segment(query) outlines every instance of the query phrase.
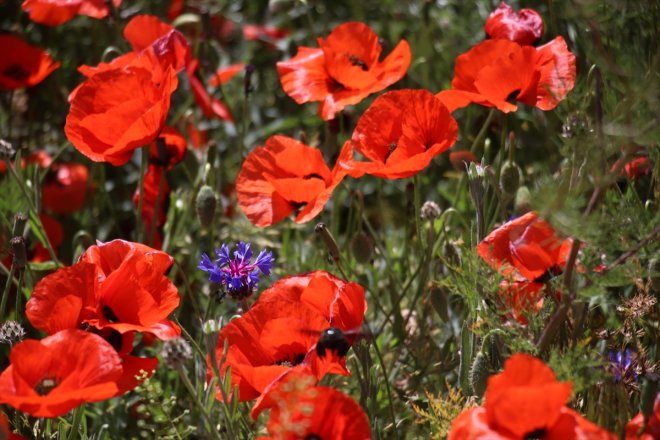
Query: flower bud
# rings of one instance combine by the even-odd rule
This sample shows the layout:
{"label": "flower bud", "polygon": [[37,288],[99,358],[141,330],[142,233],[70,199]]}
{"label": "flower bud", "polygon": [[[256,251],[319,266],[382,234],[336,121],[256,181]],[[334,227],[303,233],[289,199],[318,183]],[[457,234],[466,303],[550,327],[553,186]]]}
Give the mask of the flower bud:
{"label": "flower bud", "polygon": [[22,236],[24,232],[28,219],[28,217],[25,213],[19,212],[14,215],[14,222],[12,232],[12,237]]}
{"label": "flower bud", "polygon": [[500,173],[499,185],[502,192],[507,195],[511,196],[515,195],[520,185],[522,178],[522,172],[518,166],[513,162],[507,161],[502,167]]}
{"label": "flower bud", "polygon": [[318,223],[315,227],[315,232],[320,236],[328,250],[330,256],[335,263],[340,260],[340,251],[338,246],[335,240],[330,232],[327,227],[326,223]]}
{"label": "flower bud", "polygon": [[484,395],[487,385],[488,378],[490,373],[490,369],[488,357],[483,351],[479,351],[474,359],[469,376],[470,384],[475,395],[481,397]]}
{"label": "flower bud", "polygon": [[201,225],[204,227],[208,227],[212,225],[216,207],[216,197],[215,193],[211,187],[207,185],[201,187],[197,195],[195,205],[196,212]]}
{"label": "flower bud", "polygon": [[420,215],[423,220],[433,221],[438,218],[441,214],[441,210],[437,203],[430,201],[425,201],[420,210]]}
{"label": "flower bud", "polygon": [[177,368],[181,366],[188,360],[192,358],[192,349],[190,344],[183,338],[180,337],[171,339],[164,342],[161,351],[161,355],[166,364],[174,368]]}

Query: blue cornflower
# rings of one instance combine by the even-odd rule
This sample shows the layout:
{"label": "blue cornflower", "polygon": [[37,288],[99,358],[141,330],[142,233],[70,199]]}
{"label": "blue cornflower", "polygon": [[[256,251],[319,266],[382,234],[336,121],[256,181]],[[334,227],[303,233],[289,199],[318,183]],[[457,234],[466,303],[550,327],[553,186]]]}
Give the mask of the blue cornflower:
{"label": "blue cornflower", "polygon": [[619,382],[623,380],[631,379],[636,380],[637,375],[633,368],[633,359],[634,351],[627,348],[623,352],[617,351],[618,352],[612,351],[608,353],[608,358],[610,362],[611,368],[615,381],[615,382]]}
{"label": "blue cornflower", "polygon": [[210,281],[223,285],[229,295],[236,299],[244,299],[250,296],[256,288],[259,280],[260,272],[269,277],[274,260],[270,251],[262,250],[253,263],[251,261],[253,254],[250,248],[251,244],[240,241],[237,245],[232,258],[230,254],[229,247],[225,244],[215,251],[218,257],[215,263],[203,252],[198,268],[208,273]]}

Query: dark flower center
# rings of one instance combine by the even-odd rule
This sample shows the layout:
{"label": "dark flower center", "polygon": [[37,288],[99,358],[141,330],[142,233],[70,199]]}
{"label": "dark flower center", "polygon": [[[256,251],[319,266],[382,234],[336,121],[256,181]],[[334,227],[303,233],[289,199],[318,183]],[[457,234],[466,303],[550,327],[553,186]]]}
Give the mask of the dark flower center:
{"label": "dark flower center", "polygon": [[304,440],[322,440],[322,437],[314,433],[310,433],[305,436]]}
{"label": "dark flower center", "polygon": [[516,99],[519,94],[521,90],[519,89],[517,89],[513,91],[507,96],[506,101],[510,103],[515,103]]}
{"label": "dark flower center", "polygon": [[104,305],[102,309],[103,314],[106,319],[110,322],[119,322],[120,320],[114,313],[110,307],[106,305]]}
{"label": "dark flower center", "polygon": [[46,396],[55,388],[59,385],[61,381],[57,378],[53,376],[45,375],[41,381],[36,384],[34,388],[35,392],[41,396]]}
{"label": "dark flower center", "polygon": [[541,428],[526,434],[524,437],[525,440],[542,440],[545,436],[545,432],[546,434],[545,428]]}
{"label": "dark flower center", "polygon": [[388,145],[388,150],[383,160],[383,162],[386,162],[387,160],[397,147],[397,143],[395,142],[393,142]]}
{"label": "dark flower center", "polygon": [[282,366],[291,367],[298,365],[303,361],[305,357],[305,353],[301,353],[297,354],[290,354],[280,360],[275,362],[274,365],[278,365]]}
{"label": "dark flower center", "polygon": [[313,178],[317,178],[318,179],[323,180],[323,179],[320,175],[315,173],[311,173],[304,176],[303,177],[304,180],[308,180]]}
{"label": "dark flower center", "polygon": [[22,81],[29,77],[30,72],[26,70],[21,66],[16,64],[14,64],[6,68],[6,69],[2,72],[4,76],[10,77],[18,81]]}
{"label": "dark flower center", "polygon": [[367,71],[368,67],[364,61],[363,61],[355,55],[349,53],[348,58],[349,60],[353,66],[359,66],[363,71]]}

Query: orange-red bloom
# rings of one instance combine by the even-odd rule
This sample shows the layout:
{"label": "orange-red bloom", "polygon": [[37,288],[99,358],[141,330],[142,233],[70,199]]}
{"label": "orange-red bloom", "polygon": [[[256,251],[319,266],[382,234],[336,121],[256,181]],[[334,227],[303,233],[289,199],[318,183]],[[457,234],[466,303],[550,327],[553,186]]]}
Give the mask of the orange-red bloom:
{"label": "orange-red bloom", "polygon": [[644,426],[644,414],[640,412],[631,420],[626,424],[625,431],[625,440],[656,440],[660,438],[660,392],[656,397],[654,404],[653,411],[649,417],[648,423],[642,433],[641,431]]}
{"label": "orange-red bloom", "polygon": [[111,398],[119,392],[117,381],[122,375],[121,359],[113,347],[99,336],[78,330],[71,329],[62,331],[41,340],[26,340],[16,345],[10,353],[10,365],[0,375],[0,402],[37,417],[56,417],[65,414],[82,403],[99,401]]}
{"label": "orange-red bloom", "polygon": [[[141,216],[146,233],[147,243],[154,245],[155,248],[160,248],[161,242],[161,238],[158,229],[165,223],[168,208],[169,196],[169,185],[166,178],[165,172],[165,168],[161,166],[150,164],[144,176],[144,195],[142,203],[142,207]],[[137,211],[139,205],[140,193],[139,186],[134,193],[133,198],[133,204]]]}
{"label": "orange-red bloom", "polygon": [[[443,103],[427,90],[397,90],[380,95],[360,118],[353,134],[351,143],[346,143],[342,156],[347,158],[339,161],[339,165],[353,177],[359,177],[365,173],[385,178],[395,179],[413,176],[426,167],[435,156],[447,150],[455,143],[458,132],[458,125]],[[370,161],[362,162],[353,160],[353,147]]]}
{"label": "orange-red bloom", "polygon": [[523,354],[514,354],[505,364],[503,373],[489,377],[484,407],[473,408],[464,412],[455,419],[447,440],[480,439],[487,440],[522,440],[530,438],[573,440],[593,439],[604,440],[616,440],[616,436],[600,428],[565,406],[571,393],[571,382],[559,383],[553,372],[541,361],[531,356]]}
{"label": "orange-red bloom", "polygon": [[266,25],[247,24],[243,26],[243,35],[246,40],[260,40],[265,42],[271,44],[289,35],[289,30]]}
{"label": "orange-red bloom", "polygon": [[85,165],[74,163],[57,163],[52,165],[50,170],[45,179],[42,190],[42,206],[46,209],[59,214],[67,214],[75,212],[81,209],[84,204],[87,191],[89,175],[89,169]]}
{"label": "orange-red bloom", "polygon": [[484,27],[486,33],[490,38],[497,39],[506,39],[517,42],[521,45],[531,45],[540,39],[544,31],[543,21],[540,15],[535,11],[531,9],[523,8],[517,13],[508,5],[503,0],[496,10],[491,13]]}
{"label": "orange-red bloom", "polygon": [[337,26],[326,39],[318,38],[320,48],[300,47],[295,57],[287,61],[277,63],[277,68],[284,91],[299,104],[316,101],[320,101],[319,115],[325,120],[333,119],[336,113],[341,111],[348,105],[357,104],[370,94],[377,92],[400,80],[405,75],[411,60],[411,53],[407,42],[403,39],[384,60],[380,62],[381,47],[376,34],[365,23],[349,22]]}
{"label": "orange-red bloom", "polygon": [[[232,386],[238,387],[240,401],[256,399],[266,388],[293,368],[303,369],[313,375],[319,380],[328,373],[349,375],[345,365],[345,359],[330,353],[321,359],[315,350],[320,333],[331,326],[347,331],[361,326],[366,307],[363,288],[355,283],[348,283],[322,271],[317,271],[302,275],[284,278],[265,291],[250,309],[241,317],[232,321],[222,329],[216,348],[217,360],[222,358],[225,341],[229,344],[225,363],[220,366],[222,374],[230,366]],[[218,391],[215,395],[221,400],[223,395]],[[209,365],[209,378],[212,373]]]}
{"label": "orange-red bloom", "polygon": [[165,126],[154,143],[152,143],[149,150],[149,161],[151,164],[166,168],[170,170],[177,164],[183,160],[185,156],[187,147],[187,142],[181,133],[176,129],[169,126]]}
{"label": "orange-red bloom", "polygon": [[0,36],[0,46],[4,52],[0,58],[0,90],[10,90],[31,87],[41,82],[52,72],[60,66],[60,62],[54,62],[52,58],[40,48],[31,45],[20,38],[12,35],[4,34]]}
{"label": "orange-red bloom", "polygon": [[313,386],[314,380],[304,376],[294,376],[288,380],[284,381],[268,393],[271,401],[276,404],[272,407],[267,426],[269,437],[259,437],[260,440],[286,440],[309,439],[338,440],[371,440],[371,432],[368,419],[361,406],[348,396],[332,388]]}
{"label": "orange-red bloom", "polygon": [[477,247],[478,254],[492,267],[497,270],[501,270],[504,276],[511,277],[521,276],[528,281],[537,281],[545,276],[563,272],[573,240],[560,238],[549,223],[539,218],[535,212],[530,212],[504,224],[489,234]]}
{"label": "orange-red bloom", "polygon": [[[199,64],[198,60],[194,60],[185,68],[193,96],[202,113],[208,118],[212,118],[216,117],[222,120],[233,122],[233,116],[228,106],[220,100],[213,97],[207,90],[205,85],[198,77],[196,72]],[[216,87],[219,85],[223,85],[244,68],[244,63],[232,65],[217,71],[210,81],[211,87]]]}
{"label": "orange-red bloom", "polygon": [[166,317],[179,305],[179,295],[176,287],[164,274],[174,261],[169,255],[141,244],[117,240],[92,246],[81,256],[80,261],[72,266],[63,268],[43,278],[35,287],[32,295],[26,306],[26,314],[32,326],[49,334],[65,329],[86,326],[99,330],[112,329],[122,334],[135,331],[151,333],[162,339],[168,339],[180,335],[180,328]]}
{"label": "orange-red bloom", "polygon": [[575,56],[569,51],[563,38],[560,36],[541,47],[522,46],[515,42],[505,39],[487,40],[475,46],[467,52],[457,57],[454,77],[452,81],[452,89],[441,92],[437,95],[451,111],[475,103],[488,107],[495,107],[504,112],[517,111],[516,101],[544,110],[550,110],[557,106],[574,86],[576,73]]}
{"label": "orange-red bloom", "polygon": [[[107,3],[103,0],[25,0],[22,5],[22,9],[28,13],[31,20],[35,22],[49,26],[56,26],[68,22],[77,15],[82,15],[100,19],[106,17],[109,12]],[[113,4],[115,8],[121,6],[121,0],[113,0]]]}
{"label": "orange-red bloom", "polygon": [[236,187],[239,205],[250,221],[260,227],[270,226],[282,220],[298,209],[303,207],[294,220],[299,224],[309,221],[319,214],[330,197],[333,191],[347,173],[337,166],[331,171],[325,163],[320,151],[291,138],[279,135],[270,137],[263,147],[256,147],[245,160],[237,178]]}

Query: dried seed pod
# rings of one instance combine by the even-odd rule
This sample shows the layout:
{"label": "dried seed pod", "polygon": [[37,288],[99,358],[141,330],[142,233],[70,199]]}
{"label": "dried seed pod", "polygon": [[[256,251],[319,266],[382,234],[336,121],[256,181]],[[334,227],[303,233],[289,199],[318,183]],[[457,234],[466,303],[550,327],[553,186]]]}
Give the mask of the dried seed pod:
{"label": "dried seed pod", "polygon": [[197,195],[195,206],[197,215],[201,225],[204,227],[208,227],[212,225],[214,217],[217,202],[215,193],[210,186],[205,185],[201,187]]}

